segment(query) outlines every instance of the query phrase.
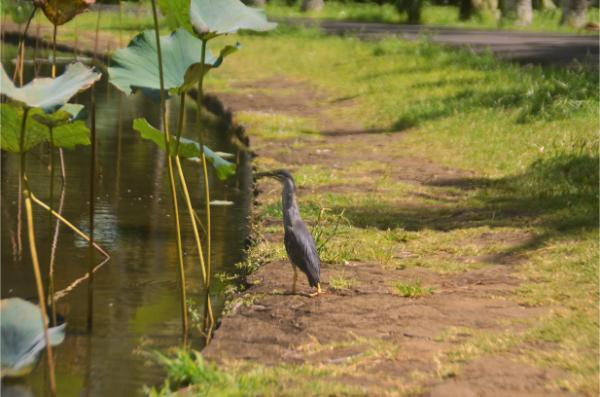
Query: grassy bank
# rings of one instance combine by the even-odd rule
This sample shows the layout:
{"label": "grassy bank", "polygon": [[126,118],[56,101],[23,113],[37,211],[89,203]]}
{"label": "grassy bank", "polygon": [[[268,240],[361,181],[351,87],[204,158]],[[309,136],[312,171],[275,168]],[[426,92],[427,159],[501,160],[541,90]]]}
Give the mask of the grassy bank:
{"label": "grassy bank", "polygon": [[[261,56],[245,57],[243,62],[229,62],[208,81],[211,89],[230,95],[246,96],[250,102],[259,94],[287,97],[308,96],[294,85],[267,86],[264,81],[300,82],[313,88],[317,94],[304,99],[320,111],[295,114],[274,110],[241,110],[235,118],[246,127],[254,148],[260,155],[255,164],[261,168],[291,167],[299,185],[303,217],[314,226],[322,208],[330,209],[317,226],[329,239],[320,254],[326,265],[338,272],[329,282],[333,291],[346,289],[359,280],[347,277],[345,263],[377,263],[388,273],[420,268],[443,276],[465,273],[499,263],[508,265],[521,284],[507,295],[488,297],[543,309],[540,315],[513,323],[510,331],[450,327],[436,337],[436,341],[452,345],[435,356],[437,370],[432,373],[415,373],[410,382],[390,391],[390,395],[415,395],[446,379],[457,378],[468,364],[482,357],[506,355],[535,367],[559,369],[561,374],[547,384],[547,389],[576,392],[591,396],[598,394],[598,97],[598,73],[576,66],[570,69],[524,68],[501,63],[489,57],[448,50],[427,42],[409,43],[392,39],[369,43],[350,38],[324,37],[309,29],[266,36],[252,35],[224,38],[228,42],[240,40],[244,51]],[[189,385],[200,396],[208,390],[221,395],[360,395],[367,393],[359,387],[345,387],[340,380],[351,373],[357,375],[376,360],[400,360],[397,346],[383,340],[369,340],[368,353],[342,364],[264,366],[243,361],[226,364],[218,369],[184,353],[167,362],[170,386]],[[407,175],[415,165],[406,158],[459,170],[458,176],[438,184]],[[424,299],[443,288],[415,281],[389,284],[390,291],[401,299]],[[286,258],[280,240],[264,240],[252,249],[249,266]],[[281,216],[276,190],[263,194],[258,217],[272,220]],[[296,155],[313,153],[317,149],[340,167],[288,160]],[[271,222],[261,226],[261,233],[280,235],[280,226]],[[357,139],[334,140],[330,137],[345,131],[355,132]],[[371,141],[379,143],[376,149],[368,146]]]}

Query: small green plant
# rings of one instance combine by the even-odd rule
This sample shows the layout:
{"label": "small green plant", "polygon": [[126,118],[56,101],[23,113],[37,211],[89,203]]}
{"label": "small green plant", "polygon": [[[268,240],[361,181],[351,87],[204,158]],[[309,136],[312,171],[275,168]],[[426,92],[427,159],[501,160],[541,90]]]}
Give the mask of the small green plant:
{"label": "small green plant", "polygon": [[356,280],[348,278],[347,278],[342,274],[340,275],[331,277],[329,281],[329,284],[332,289],[336,291],[345,290],[347,290],[351,288],[356,284]]}
{"label": "small green plant", "polygon": [[416,298],[428,296],[432,295],[434,291],[432,287],[426,287],[422,286],[421,280],[415,280],[408,282],[397,282],[392,285],[393,290],[391,291],[395,294],[403,297],[412,298]]}
{"label": "small green plant", "polygon": [[[327,215],[328,208],[321,208],[315,225],[312,230],[312,233],[318,252],[320,256],[323,251],[332,238],[338,234],[338,228],[342,222],[348,223],[347,219],[344,216],[344,212],[343,210],[338,214]],[[326,227],[325,223],[329,223],[333,225],[330,229]]]}

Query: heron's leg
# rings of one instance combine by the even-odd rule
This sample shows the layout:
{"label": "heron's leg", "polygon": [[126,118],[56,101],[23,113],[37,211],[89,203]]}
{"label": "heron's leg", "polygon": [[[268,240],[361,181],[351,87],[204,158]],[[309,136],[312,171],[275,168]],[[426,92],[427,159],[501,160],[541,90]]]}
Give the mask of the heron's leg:
{"label": "heron's leg", "polygon": [[296,287],[298,275],[298,272],[296,266],[292,265],[294,273],[293,279],[292,292],[294,294],[296,294]]}

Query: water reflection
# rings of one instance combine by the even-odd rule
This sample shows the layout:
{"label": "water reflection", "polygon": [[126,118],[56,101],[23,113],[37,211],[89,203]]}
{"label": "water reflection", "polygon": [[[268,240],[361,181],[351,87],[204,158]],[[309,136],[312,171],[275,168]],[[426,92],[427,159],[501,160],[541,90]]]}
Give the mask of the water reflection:
{"label": "water reflection", "polygon": [[[145,117],[154,125],[160,125],[158,104],[139,94],[124,98],[103,79],[97,86],[98,154],[96,188],[95,229],[97,242],[110,252],[112,259],[95,276],[95,328],[92,337],[86,334],[87,289],[85,282],[58,303],[58,310],[67,317],[67,339],[56,349],[58,396],[130,397],[140,394],[142,385],[161,383],[162,371],[148,360],[147,352],[170,347],[180,342],[180,317],[177,278],[177,256],[164,154],[152,144],[142,140],[131,127],[134,118]],[[214,174],[210,175],[213,199],[233,201],[234,205],[213,207],[213,265],[217,272],[232,271],[234,264],[242,259],[242,252],[247,233],[247,220],[250,197],[248,193],[251,181],[248,154],[238,153],[226,134],[215,129],[216,120],[210,120],[211,130],[203,131],[207,144],[216,150],[235,153],[239,161],[237,175],[226,182],[219,181]],[[28,251],[24,249],[22,261],[12,255],[17,239],[18,156],[2,153],[1,186],[2,190],[1,289],[3,298],[14,296],[30,298],[36,296]],[[63,215],[83,230],[88,230],[89,146],[65,151],[66,180]],[[87,243],[62,226],[55,261],[57,291],[87,272],[88,255]],[[32,190],[43,201],[49,201],[48,148],[38,148],[28,156],[27,169]],[[191,228],[187,216],[183,214],[185,262],[191,297],[198,300],[202,298],[201,273],[198,267]],[[36,208],[34,212],[41,264],[48,267],[55,224],[42,209]],[[44,362],[21,384],[2,385],[2,395],[44,396]],[[203,218],[201,170],[198,164],[185,161],[184,166],[193,201]],[[193,139],[199,132],[196,127],[193,101],[188,101],[186,135]],[[53,202],[58,205],[61,183],[57,171]],[[89,92],[76,98],[80,103],[89,104]],[[172,100],[169,113],[177,114],[177,104]],[[216,297],[216,308],[219,312],[223,304],[221,297]],[[3,44],[3,61],[11,54]],[[26,75],[31,78],[34,68],[28,68]],[[46,76],[50,72],[42,67],[41,74]],[[3,62],[7,70],[13,66]]]}

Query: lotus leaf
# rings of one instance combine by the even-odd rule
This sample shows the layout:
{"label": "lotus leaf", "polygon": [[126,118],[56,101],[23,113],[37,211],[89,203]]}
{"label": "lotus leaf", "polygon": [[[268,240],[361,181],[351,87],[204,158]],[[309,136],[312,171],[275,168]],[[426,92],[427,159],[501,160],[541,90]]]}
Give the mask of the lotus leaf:
{"label": "lotus leaf", "polygon": [[197,33],[204,39],[209,39],[217,35],[233,33],[241,30],[268,31],[276,27],[276,23],[267,21],[265,14],[262,10],[248,7],[238,0],[191,0],[190,7],[190,17],[192,25]]}
{"label": "lotus leaf", "polygon": [[54,128],[65,124],[77,118],[83,109],[85,105],[77,104],[73,104],[67,103],[55,112],[50,114],[46,113],[40,113],[33,116],[34,120],[50,128]]}
{"label": "lotus leaf", "polygon": [[34,4],[30,1],[24,0],[3,0],[1,5],[4,12],[8,12],[15,23],[20,24],[27,22],[34,8]]}
{"label": "lotus leaf", "polygon": [[[0,316],[2,320],[0,324],[0,337],[1,376],[23,376],[29,373],[35,365],[42,351],[46,347],[42,314],[39,307],[29,302],[19,298],[11,298],[0,301]],[[48,328],[49,343],[54,346],[62,343],[65,337],[66,324]]]}
{"label": "lotus leaf", "polygon": [[[133,128],[140,133],[141,137],[151,141],[164,150],[165,148],[164,136],[162,132],[152,126],[143,118],[134,119]],[[219,179],[224,180],[235,173],[235,164],[223,159],[208,147],[204,145],[204,153],[206,157],[212,164],[217,173]],[[178,153],[180,157],[189,158],[193,158],[201,156],[201,145],[193,140],[181,137],[180,141]],[[175,156],[176,142],[175,137],[172,137],[170,142],[171,150],[171,154]]]}
{"label": "lotus leaf", "polygon": [[56,78],[38,78],[33,80],[23,87],[16,87],[0,64],[1,79],[0,84],[0,93],[14,100],[22,103],[29,107],[38,107],[50,112],[63,105],[73,96],[80,91],[88,88],[101,77],[100,73],[94,72],[94,68],[90,68],[78,62],[68,65],[64,73],[60,76]]}
{"label": "lotus leaf", "polygon": [[[131,94],[133,90],[140,89],[160,90],[160,81],[155,34],[154,31],[148,30],[136,36],[127,47],[116,51],[111,58],[116,65],[109,68],[110,82],[126,94]],[[164,78],[164,88],[172,93],[184,92],[195,84],[200,78],[202,42],[184,29],[179,29],[168,36],[160,36]],[[235,51],[236,47],[227,46],[216,60],[207,49],[205,60],[205,71],[221,64],[224,57]]]}
{"label": "lotus leaf", "polygon": [[[15,107],[9,104],[0,104],[0,116],[2,120],[2,132],[0,135],[0,147],[3,150],[15,153],[20,153],[20,131],[24,109]],[[53,128],[53,146],[64,148],[72,148],[77,145],[90,145],[89,130],[83,121],[78,120],[70,123],[64,123]],[[41,143],[50,141],[50,136],[48,126],[39,123],[37,119],[48,117],[41,109],[31,109],[28,114],[24,147],[25,153]],[[66,109],[58,111],[67,113]],[[65,116],[63,115],[56,118]]]}
{"label": "lotus leaf", "polygon": [[62,25],[74,18],[77,15],[83,12],[91,5],[95,3],[95,0],[34,0],[42,9],[47,18],[55,25]]}

